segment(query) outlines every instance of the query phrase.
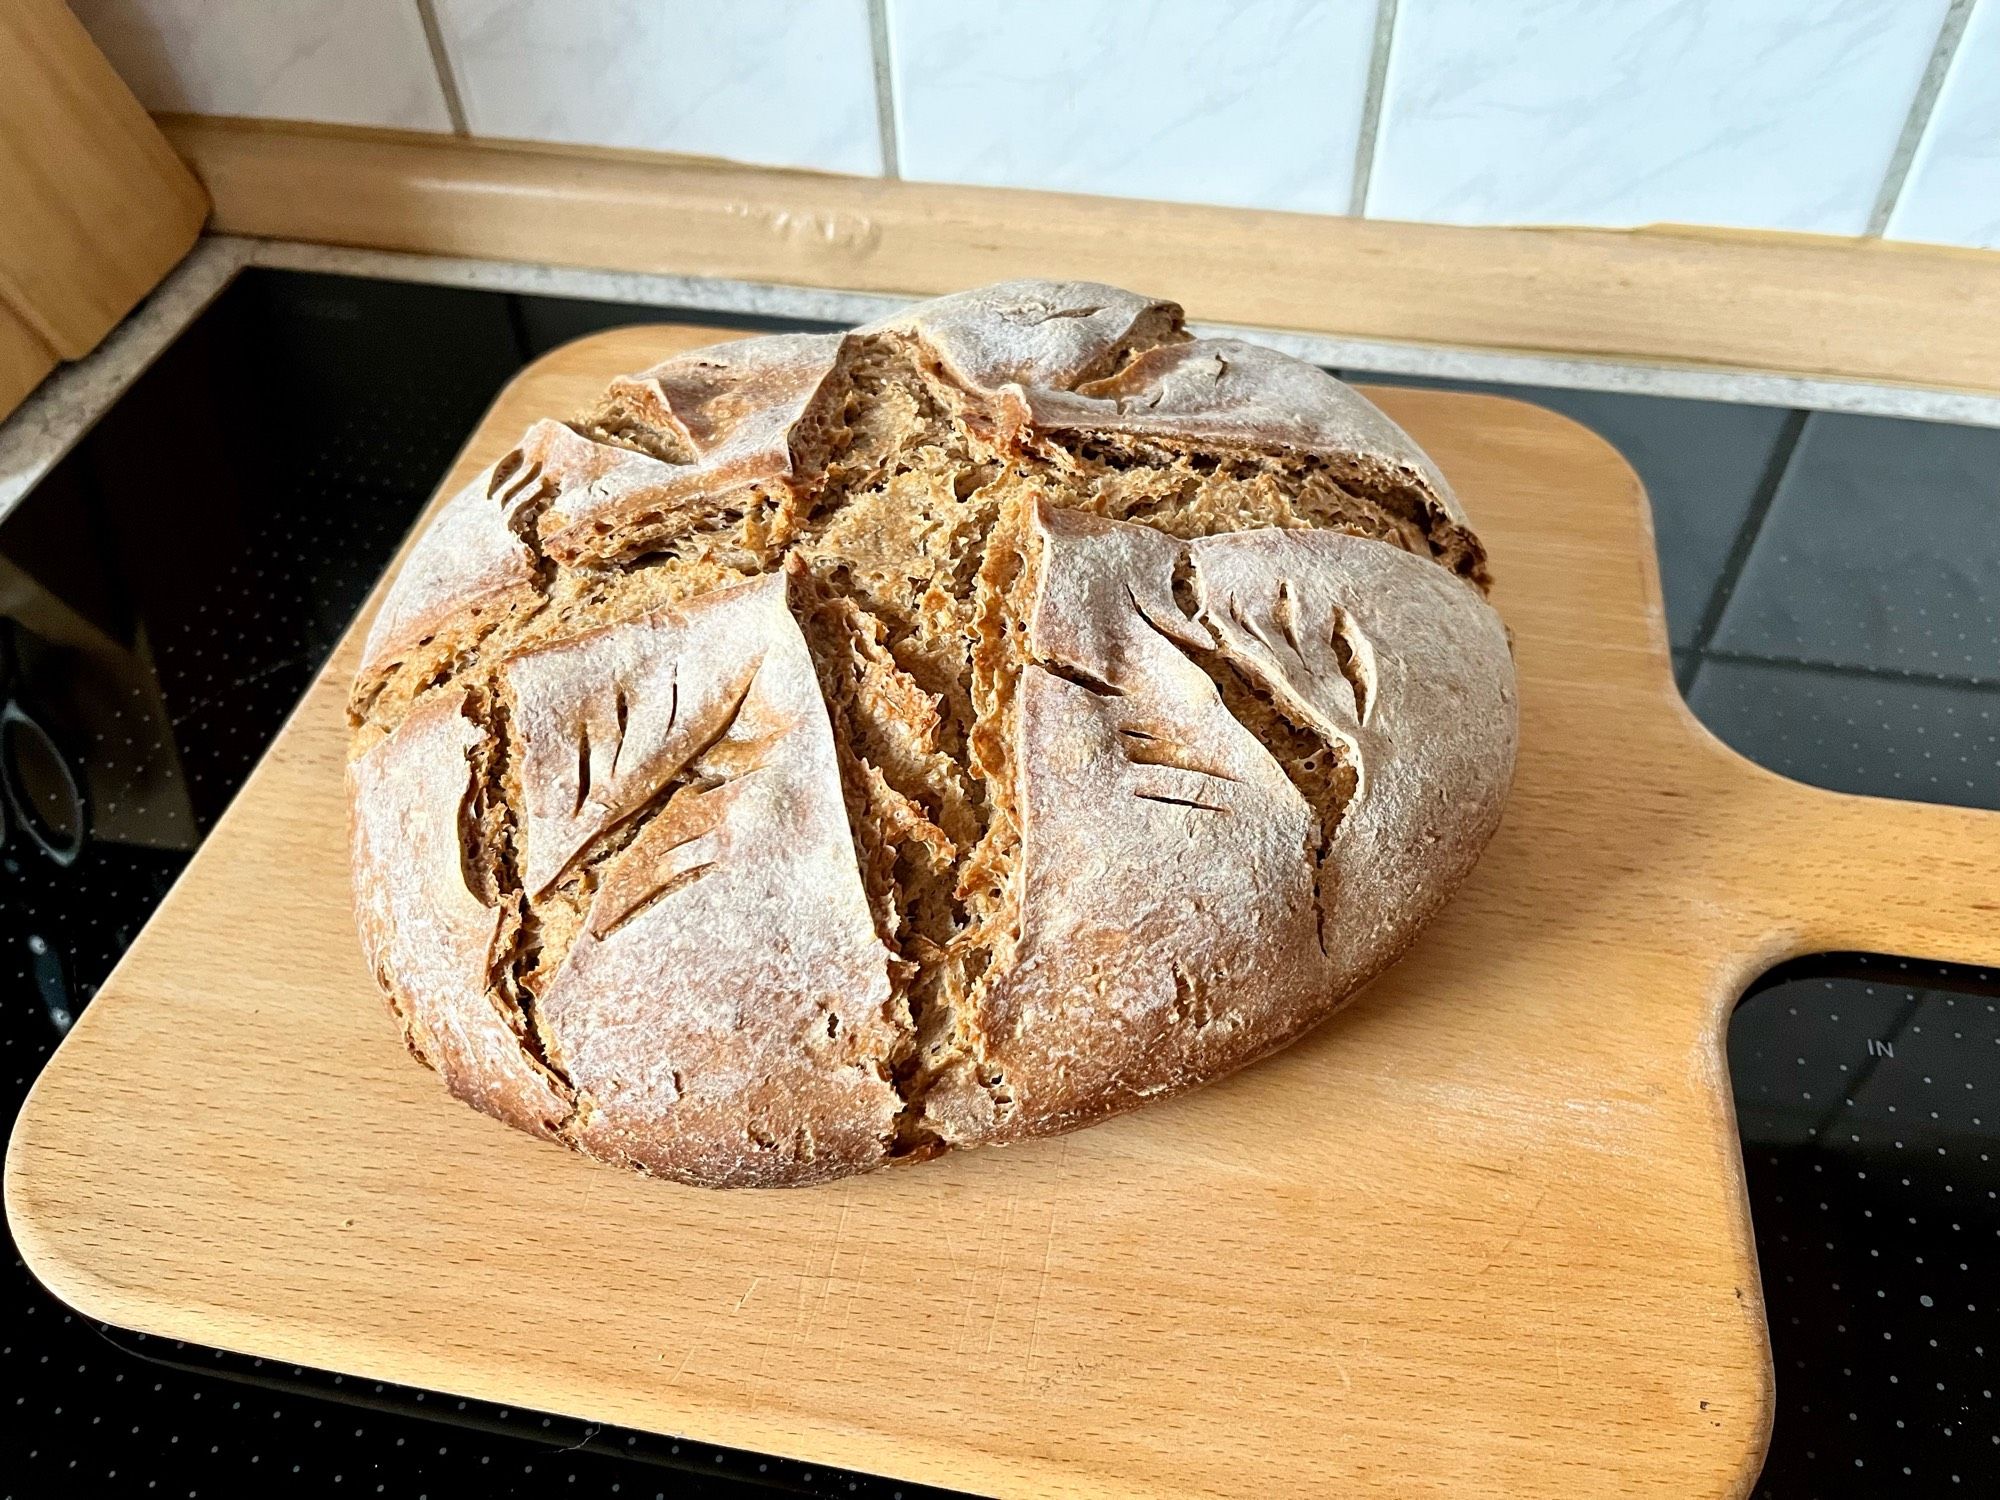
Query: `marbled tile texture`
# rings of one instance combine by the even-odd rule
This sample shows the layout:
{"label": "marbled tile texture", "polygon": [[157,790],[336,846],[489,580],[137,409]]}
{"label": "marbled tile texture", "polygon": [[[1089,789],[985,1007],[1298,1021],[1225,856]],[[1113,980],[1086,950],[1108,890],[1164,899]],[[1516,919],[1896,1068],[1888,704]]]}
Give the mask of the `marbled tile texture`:
{"label": "marbled tile texture", "polygon": [[1400,0],[1368,208],[1370,216],[1452,222],[1623,225],[1669,222],[1856,234],[1864,230],[1942,23],[1947,0],[1561,0]]}
{"label": "marbled tile texture", "polygon": [[876,175],[883,169],[867,0],[730,0],[726,3],[670,4],[657,0],[435,0],[438,19],[472,133],[484,136],[591,144],[723,157],[758,164]]}
{"label": "marbled tile texture", "polygon": [[1376,11],[1375,0],[1013,0],[1001,6],[974,0],[888,0],[901,168],[911,178],[1330,213],[1348,211]]}
{"label": "marbled tile texture", "polygon": [[1887,230],[1889,236],[2000,250],[2000,0],[1977,0]]}
{"label": "marbled tile texture", "polygon": [[277,118],[438,131],[452,128],[414,0],[77,0],[71,6],[138,98],[152,110]]}

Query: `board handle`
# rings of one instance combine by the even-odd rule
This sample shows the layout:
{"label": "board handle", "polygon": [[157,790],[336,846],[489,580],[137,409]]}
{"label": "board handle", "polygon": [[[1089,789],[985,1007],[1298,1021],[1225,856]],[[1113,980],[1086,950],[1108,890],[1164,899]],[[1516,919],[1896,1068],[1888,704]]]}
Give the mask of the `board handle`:
{"label": "board handle", "polygon": [[1984,967],[2000,967],[2000,811],[1835,793],[1770,774],[1759,794],[1768,837],[1758,840],[1766,863],[1754,873],[1761,905],[1784,932],[1795,953],[1863,950]]}

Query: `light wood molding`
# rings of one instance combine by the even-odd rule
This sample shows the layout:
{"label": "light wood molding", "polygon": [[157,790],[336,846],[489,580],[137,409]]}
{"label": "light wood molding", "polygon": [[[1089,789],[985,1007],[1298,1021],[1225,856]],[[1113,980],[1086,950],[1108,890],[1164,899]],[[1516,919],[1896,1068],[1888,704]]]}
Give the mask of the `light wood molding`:
{"label": "light wood molding", "polygon": [[[2000,961],[2000,814],[1842,796],[1785,781],[1727,750],[1691,718],[1674,686],[1646,505],[1635,476],[1604,441],[1546,410],[1497,398],[1392,389],[1373,394],[1441,462],[1489,547],[1520,670],[1523,752],[1503,826],[1471,880],[1408,955],[1344,1013],[1281,1054],[1215,1086],[1071,1136],[790,1192],[706,1193],[593,1165],[474,1115],[409,1060],[362,959],[350,916],[344,832],[345,693],[369,610],[37,1083],[16,1125],[5,1196],[20,1253],[37,1276],[89,1317],[272,1358],[1002,1496],[1481,1495],[1698,1499],[1747,1495],[1760,1467],[1774,1397],[1722,1037],[1731,1007],[1755,974],[1795,953],[1854,944],[1989,965]],[[538,417],[581,409],[610,376],[717,337],[713,329],[633,328],[580,341],[541,359],[505,391],[442,487],[450,494]]]}
{"label": "light wood molding", "polygon": [[54,356],[81,358],[188,251],[199,231],[208,206],[199,186],[65,4],[58,0],[9,0],[0,7],[0,242],[0,301]]}
{"label": "light wood molding", "polygon": [[833,176],[633,153],[472,141],[442,136],[187,117],[164,119],[167,134],[208,186],[222,231],[354,246],[927,295],[1017,275],[1074,276],[1170,294],[1202,320],[1402,342],[1700,365],[1981,391],[2000,391],[2000,254],[1867,240],[1670,228],[1639,230],[1465,228]]}

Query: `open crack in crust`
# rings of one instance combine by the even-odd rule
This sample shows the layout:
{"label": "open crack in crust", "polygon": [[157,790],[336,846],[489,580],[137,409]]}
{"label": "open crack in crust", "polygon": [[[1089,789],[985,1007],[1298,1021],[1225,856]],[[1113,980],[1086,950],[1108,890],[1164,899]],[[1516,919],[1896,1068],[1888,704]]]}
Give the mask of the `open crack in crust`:
{"label": "open crack in crust", "polygon": [[1514,758],[1512,669],[1503,628],[1484,601],[1485,557],[1442,477],[1387,418],[1325,373],[1252,345],[1189,338],[1174,305],[1091,284],[1023,282],[939,300],[857,333],[753,339],[687,355],[613,384],[595,410],[542,424],[445,506],[405,563],[370,636],[351,699],[355,882],[364,943],[413,1052],[474,1106],[603,1159],[705,1185],[791,1184],[1072,1127],[1225,1073],[1290,1040],[1392,960],[1464,875],[1495,826]]}

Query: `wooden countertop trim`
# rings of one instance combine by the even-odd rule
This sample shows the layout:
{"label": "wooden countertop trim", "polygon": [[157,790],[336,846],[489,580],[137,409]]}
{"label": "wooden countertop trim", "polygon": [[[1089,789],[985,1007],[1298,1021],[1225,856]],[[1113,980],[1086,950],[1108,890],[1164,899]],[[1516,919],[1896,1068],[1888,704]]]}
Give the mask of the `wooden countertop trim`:
{"label": "wooden countertop trim", "polygon": [[1445,226],[824,175],[668,156],[205,117],[163,117],[165,133],[208,188],[220,232],[375,248],[922,295],[1019,275],[1069,276],[1174,292],[1196,319],[1380,340],[1612,359],[1635,359],[1987,392],[2000,391],[2000,253],[1831,237],[1664,227],[1630,230]]}

